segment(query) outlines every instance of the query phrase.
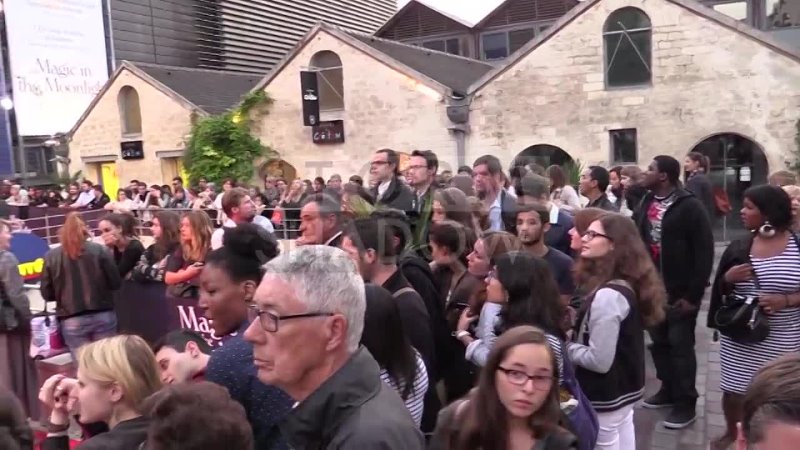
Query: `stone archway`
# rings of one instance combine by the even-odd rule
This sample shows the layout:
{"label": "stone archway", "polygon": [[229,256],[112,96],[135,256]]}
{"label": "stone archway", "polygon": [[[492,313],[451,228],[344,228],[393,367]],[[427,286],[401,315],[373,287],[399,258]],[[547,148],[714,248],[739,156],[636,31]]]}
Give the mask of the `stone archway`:
{"label": "stone archway", "polygon": [[259,169],[259,176],[262,183],[266,176],[272,176],[278,178],[282,178],[289,183],[297,177],[297,171],[294,166],[293,166],[284,160],[280,159],[272,159],[262,164]]}
{"label": "stone archway", "polygon": [[769,171],[768,162],[762,146],[748,137],[735,133],[717,133],[706,138],[694,146],[692,151],[700,153],[708,157],[710,161],[709,177],[716,193],[724,192],[727,196],[731,206],[731,211],[725,216],[712,218],[716,238],[724,240],[734,239],[745,232],[741,223],[739,212],[742,206],[744,191],[751,186],[762,184],[766,184]]}
{"label": "stone archway", "polygon": [[511,167],[525,166],[534,163],[546,168],[552,165],[556,165],[563,166],[574,162],[573,158],[565,151],[559,147],[547,144],[538,144],[529,147],[517,154],[512,162]]}

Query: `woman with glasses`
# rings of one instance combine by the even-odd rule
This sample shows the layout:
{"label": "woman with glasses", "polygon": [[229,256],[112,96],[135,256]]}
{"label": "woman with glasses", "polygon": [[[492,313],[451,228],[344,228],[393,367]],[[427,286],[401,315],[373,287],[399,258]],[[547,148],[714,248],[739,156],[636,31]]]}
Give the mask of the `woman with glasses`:
{"label": "woman with glasses", "polygon": [[[205,379],[226,387],[233,398],[244,406],[253,431],[257,449],[283,448],[277,425],[290,409],[293,402],[280,389],[265,385],[257,379],[257,370],[253,363],[253,346],[243,339],[243,334],[250,323],[249,307],[252,303],[255,291],[263,275],[262,266],[277,255],[279,251],[274,237],[260,226],[248,223],[225,229],[222,247],[210,252],[205,259],[205,265],[199,277],[200,293],[199,307],[204,310],[205,316],[211,323],[216,338],[228,337],[223,346],[213,352],[207,366]],[[263,314],[258,318],[267,330],[277,326],[277,322]]]}
{"label": "woman with glasses", "polygon": [[39,393],[39,399],[52,410],[48,423],[48,436],[41,448],[49,450],[66,450],[70,448],[69,440],[70,416],[77,413],[80,423],[104,423],[108,425],[109,431],[95,435],[79,444],[75,449],[134,450],[139,450],[147,437],[148,420],[143,416],[142,405],[146,398],[158,391],[162,386],[155,357],[147,343],[138,336],[122,335],[100,340],[81,348],[77,361],[77,379],[66,378],[62,375],[54,375],[45,381]]}
{"label": "woman with glasses", "polygon": [[144,247],[139,239],[136,230],[136,219],[130,214],[112,214],[105,215],[99,222],[98,227],[101,233],[101,238],[106,247],[113,253],[114,260],[117,265],[120,275],[123,279],[127,277],[139,261],[144,251]]}
{"label": "woman with glasses", "polygon": [[429,450],[483,450],[492,449],[515,450],[568,450],[577,448],[576,438],[558,425],[561,419],[556,357],[544,332],[532,326],[519,326],[506,331],[497,341],[489,355],[478,385],[464,400],[454,402],[440,413],[436,431],[430,445]]}
{"label": "woman with glasses", "polygon": [[644,343],[644,330],[664,319],[665,292],[663,284],[641,239],[634,224],[629,218],[617,213],[607,213],[591,223],[583,235],[579,261],[576,267],[576,279],[589,294],[579,309],[573,340],[568,346],[569,357],[577,367],[576,375],[581,387],[597,412],[600,427],[595,449],[627,450],[636,448],[633,420],[633,405],[643,397],[645,376]]}

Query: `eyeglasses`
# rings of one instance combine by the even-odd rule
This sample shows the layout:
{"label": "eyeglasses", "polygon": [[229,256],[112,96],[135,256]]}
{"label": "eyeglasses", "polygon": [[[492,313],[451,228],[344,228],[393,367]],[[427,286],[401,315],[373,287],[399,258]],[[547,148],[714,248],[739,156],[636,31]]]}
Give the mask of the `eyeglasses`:
{"label": "eyeglasses", "polygon": [[390,163],[387,161],[372,161],[371,163],[370,161],[370,166],[380,166],[387,165]]}
{"label": "eyeglasses", "polygon": [[256,315],[263,330],[267,332],[273,333],[278,331],[280,321],[294,319],[320,317],[329,317],[334,315],[334,313],[318,312],[306,313],[281,316],[265,311],[261,310],[255,305],[248,305],[252,312]]}
{"label": "eyeglasses", "polygon": [[504,373],[511,384],[518,386],[524,386],[531,379],[534,388],[538,390],[545,390],[549,389],[555,377],[551,375],[535,375],[531,376],[524,372],[517,370],[505,368],[501,366],[498,366],[498,370]]}
{"label": "eyeglasses", "polygon": [[591,241],[597,237],[601,237],[607,239],[613,243],[613,239],[607,235],[602,233],[597,232],[593,230],[588,230],[583,234],[582,238],[587,241]]}
{"label": "eyeglasses", "polygon": [[427,169],[427,166],[425,165],[410,165],[406,167],[408,168],[406,169],[410,170],[423,169]]}

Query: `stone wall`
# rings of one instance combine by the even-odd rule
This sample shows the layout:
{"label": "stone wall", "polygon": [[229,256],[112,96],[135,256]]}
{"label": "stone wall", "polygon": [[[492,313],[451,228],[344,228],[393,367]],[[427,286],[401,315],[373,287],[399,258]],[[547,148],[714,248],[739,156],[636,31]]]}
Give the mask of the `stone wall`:
{"label": "stone wall", "polygon": [[[81,158],[115,155],[121,185],[127,185],[128,180],[137,179],[149,183],[168,184],[171,180],[162,176],[161,160],[156,156],[156,152],[182,150],[184,146],[184,140],[190,131],[191,110],[183,103],[153,86],[127,69],[123,69],[75,132],[69,145],[70,171],[83,170],[87,176],[94,176],[93,166],[85,164]],[[120,144],[123,140],[121,132],[120,114],[117,99],[120,89],[126,85],[135,88],[138,94],[142,118],[142,133],[140,137],[131,137],[124,140],[142,140],[145,154],[145,158],[141,160],[121,160],[120,155]]]}
{"label": "stone wall", "polygon": [[[444,100],[439,92],[395,70],[375,58],[321,30],[283,69],[266,87],[266,91],[275,100],[268,113],[255,128],[254,132],[263,142],[278,152],[281,158],[293,166],[301,178],[326,177],[336,172],[346,178],[354,174],[368,176],[370,155],[376,150],[386,147],[409,153],[415,149],[430,149],[437,153],[445,169],[456,162],[456,143],[449,131]],[[333,51],[341,58],[343,70],[345,110],[337,113],[322,113],[322,120],[344,119],[345,144],[317,145],[312,142],[311,127],[303,127],[301,98],[300,71],[307,69],[313,54],[323,50]]]}
{"label": "stone wall", "polygon": [[[706,137],[719,133],[737,133],[756,141],[766,152],[770,171],[782,169],[794,145],[795,123],[800,116],[800,65],[798,61],[775,51],[752,38],[667,0],[601,0],[476,93],[471,106],[471,133],[467,145],[468,161],[484,153],[495,153],[507,165],[516,154],[535,143],[556,145],[585,163],[607,163],[610,158],[609,129],[638,128],[639,165],[645,167],[656,154],[669,154],[680,158]],[[605,89],[602,27],[610,13],[625,6],[637,7],[649,14],[653,28],[652,86],[624,89]]]}

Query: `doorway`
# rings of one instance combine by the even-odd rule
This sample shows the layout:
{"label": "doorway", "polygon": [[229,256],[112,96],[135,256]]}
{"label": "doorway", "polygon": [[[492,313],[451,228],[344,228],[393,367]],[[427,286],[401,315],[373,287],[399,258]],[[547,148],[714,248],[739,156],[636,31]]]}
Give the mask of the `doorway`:
{"label": "doorway", "polygon": [[709,178],[716,192],[723,192],[727,195],[731,208],[730,212],[724,216],[712,217],[715,239],[725,241],[741,238],[749,232],[743,228],[740,218],[740,211],[742,207],[744,190],[752,186],[766,183],[769,171],[767,159],[761,146],[747,137],[733,133],[720,133],[708,137],[695,146],[692,151],[698,152],[708,157],[710,161],[710,169]]}
{"label": "doorway", "polygon": [[513,167],[524,166],[534,163],[546,168],[552,165],[563,166],[574,163],[573,159],[569,154],[559,147],[547,144],[538,144],[529,147],[518,154],[514,159],[511,166]]}

